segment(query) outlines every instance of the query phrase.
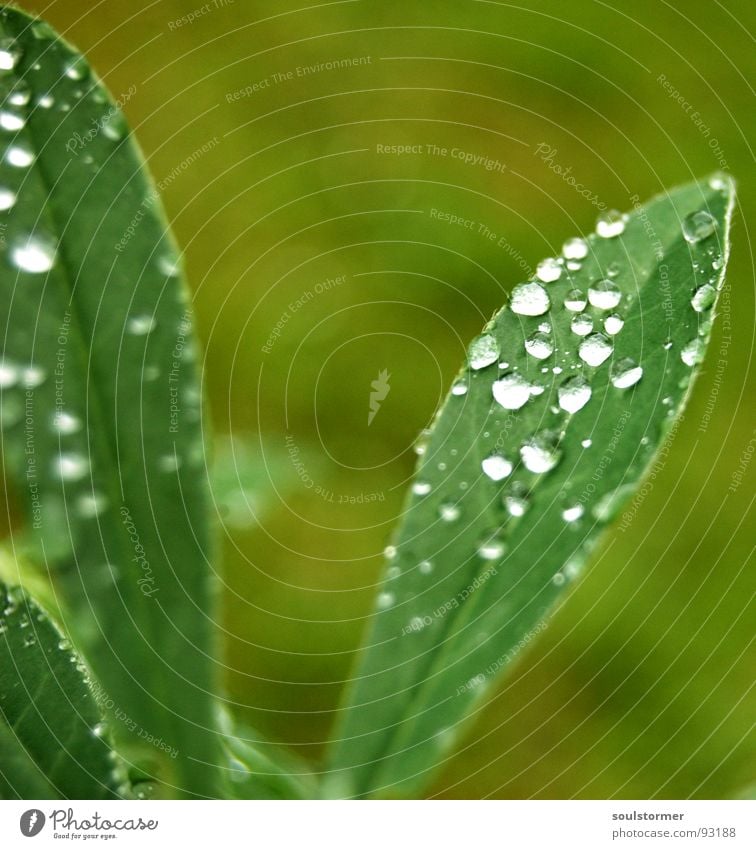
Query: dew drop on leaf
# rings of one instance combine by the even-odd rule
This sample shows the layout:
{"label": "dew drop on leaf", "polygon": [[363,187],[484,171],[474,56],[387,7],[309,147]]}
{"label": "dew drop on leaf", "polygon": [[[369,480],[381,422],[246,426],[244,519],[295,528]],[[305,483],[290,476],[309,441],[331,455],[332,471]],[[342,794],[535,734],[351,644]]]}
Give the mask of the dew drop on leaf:
{"label": "dew drop on leaf", "polygon": [[20,270],[30,273],[44,273],[50,270],[55,262],[57,250],[55,243],[47,237],[39,235],[29,235],[24,237],[11,248],[11,258],[13,262]]}
{"label": "dew drop on leaf", "polygon": [[593,331],[594,326],[592,317],[586,313],[582,313],[573,317],[570,325],[572,332],[579,336],[586,336]]}
{"label": "dew drop on leaf", "polygon": [[430,483],[426,481],[419,480],[414,482],[412,486],[412,490],[413,494],[420,496],[424,496],[430,493],[432,488]]}
{"label": "dew drop on leaf", "polygon": [[609,210],[598,217],[596,223],[596,234],[603,238],[613,238],[622,234],[625,228],[625,219],[622,213],[616,210]]}
{"label": "dew drop on leaf", "polygon": [[552,341],[545,331],[538,330],[525,340],[524,346],[527,353],[535,358],[540,360],[548,358],[553,352],[554,348]]}
{"label": "dew drop on leaf", "polygon": [[564,304],[566,309],[572,312],[582,312],[587,305],[587,299],[583,292],[578,289],[571,289],[565,297]]}
{"label": "dew drop on leaf", "polygon": [[600,365],[610,357],[613,351],[613,346],[609,339],[601,333],[594,333],[583,340],[580,344],[578,349],[578,353],[581,359],[587,364],[591,366],[596,367]]}
{"label": "dew drop on leaf", "polygon": [[22,51],[20,46],[17,41],[11,38],[2,38],[0,41],[0,74],[14,70],[22,55]]}
{"label": "dew drop on leaf", "polygon": [[494,398],[500,405],[506,409],[513,410],[518,409],[525,405],[531,396],[531,387],[529,383],[517,373],[508,373],[492,384],[492,393]]}
{"label": "dew drop on leaf", "polygon": [[576,505],[566,508],[562,512],[562,516],[563,520],[569,523],[575,522],[581,518],[584,512],[584,507],[580,504],[576,504]]}
{"label": "dew drop on leaf", "polygon": [[57,411],[53,417],[53,427],[59,434],[68,435],[78,432],[82,426],[81,420],[75,415],[62,411]]}
{"label": "dew drop on leaf", "polygon": [[532,282],[517,285],[512,292],[511,299],[511,308],[513,312],[519,315],[534,316],[538,316],[547,312],[550,306],[550,299],[548,294],[544,288],[538,283]]}
{"label": "dew drop on leaf", "polygon": [[451,390],[452,395],[457,396],[462,396],[466,394],[468,390],[468,385],[466,380],[462,378],[458,378],[452,385]]}
{"label": "dew drop on leaf", "polygon": [[687,242],[691,244],[697,244],[713,234],[717,225],[716,221],[712,215],[703,209],[690,214],[683,220],[682,229],[683,235]]}
{"label": "dew drop on leaf", "polygon": [[611,377],[611,383],[616,388],[625,389],[633,386],[639,382],[643,375],[643,368],[630,358],[623,358],[613,366]]}
{"label": "dew drop on leaf", "polygon": [[704,344],[701,339],[697,338],[692,340],[681,349],[680,356],[683,363],[688,366],[692,367],[698,364],[702,361],[704,353]]}
{"label": "dew drop on leaf", "polygon": [[452,502],[445,502],[439,506],[439,515],[442,520],[446,522],[454,522],[460,517],[461,511],[458,505]]}
{"label": "dew drop on leaf", "polygon": [[618,306],[621,300],[621,291],[617,285],[607,278],[593,282],[588,289],[588,299],[592,306],[602,310],[613,309]]}
{"label": "dew drop on leaf", "polygon": [[21,168],[29,167],[33,163],[35,159],[34,153],[28,144],[24,141],[17,141],[6,149],[5,160],[14,167]]}
{"label": "dew drop on leaf", "polygon": [[503,500],[505,508],[511,517],[521,517],[526,513],[529,507],[529,501],[528,492],[525,486],[521,484],[513,484],[508,493],[506,493]]}
{"label": "dew drop on leaf", "polygon": [[558,389],[558,396],[559,406],[564,410],[572,414],[577,412],[585,406],[591,398],[592,392],[591,387],[585,379],[579,376],[573,376],[564,381]]}
{"label": "dew drop on leaf", "polygon": [[691,305],[696,312],[705,312],[711,308],[716,298],[716,290],[711,284],[704,284],[694,291],[691,301]]}
{"label": "dew drop on leaf", "polygon": [[68,453],[63,453],[56,458],[53,465],[53,469],[58,478],[64,481],[76,481],[82,479],[87,473],[89,469],[88,461],[82,456],[78,454]]}
{"label": "dew drop on leaf", "polygon": [[547,258],[538,263],[536,270],[536,276],[543,282],[547,283],[556,281],[560,278],[562,271],[562,266],[558,259],[554,258]]}
{"label": "dew drop on leaf", "polygon": [[580,260],[586,257],[588,253],[588,244],[584,239],[577,237],[565,241],[562,250],[564,257],[569,260]]}
{"label": "dew drop on leaf", "polygon": [[481,464],[483,472],[493,481],[499,481],[507,477],[511,474],[513,467],[512,462],[498,453],[494,453],[483,459]]}
{"label": "dew drop on leaf", "polygon": [[152,315],[140,315],[129,318],[127,325],[127,329],[130,334],[138,336],[145,336],[152,332],[156,325],[156,321]]}
{"label": "dew drop on leaf", "polygon": [[520,451],[523,463],[528,470],[537,474],[545,473],[555,468],[561,458],[561,453],[556,435],[549,431],[544,431],[528,440],[521,446]]}
{"label": "dew drop on leaf", "polygon": [[624,326],[624,320],[622,316],[617,313],[612,313],[604,319],[603,327],[605,331],[608,335],[613,336],[620,332]]}
{"label": "dew drop on leaf", "polygon": [[500,347],[495,337],[489,334],[484,334],[479,336],[470,344],[468,353],[469,363],[470,367],[475,370],[480,370],[492,364],[498,360],[500,353]]}
{"label": "dew drop on leaf", "polygon": [[490,561],[500,559],[505,552],[506,547],[503,541],[496,536],[490,536],[482,541],[479,545],[477,550],[480,557],[484,560]]}
{"label": "dew drop on leaf", "polygon": [[7,188],[0,188],[0,211],[6,211],[12,208],[16,202],[17,196],[15,192]]}

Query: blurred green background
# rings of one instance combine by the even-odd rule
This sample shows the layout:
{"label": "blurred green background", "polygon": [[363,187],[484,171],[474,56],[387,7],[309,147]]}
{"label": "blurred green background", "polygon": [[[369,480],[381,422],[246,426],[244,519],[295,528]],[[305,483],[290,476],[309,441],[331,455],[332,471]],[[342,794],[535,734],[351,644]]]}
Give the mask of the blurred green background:
{"label": "blurred green background", "polygon": [[[351,666],[415,459],[412,444],[445,393],[471,338],[539,259],[557,251],[565,237],[592,230],[599,204],[621,209],[673,185],[725,167],[741,181],[733,253],[711,354],[665,463],[627,532],[612,535],[535,646],[481,712],[461,752],[446,764],[430,793],[444,797],[562,798],[729,797],[756,778],[754,747],[752,505],[754,299],[753,260],[746,223],[753,211],[753,7],[743,2],[696,0],[678,8],[651,0],[613,7],[588,0],[554,0],[518,5],[494,2],[282,2],[53,0],[19,5],[44,16],[85,53],[117,99],[136,87],[124,106],[157,181],[186,258],[206,360],[206,388],[216,435],[236,434],[237,469],[247,488],[217,503],[224,539],[223,676],[230,704],[254,725],[317,759]],[[384,368],[390,373],[390,392],[370,427],[366,421],[371,383]],[[468,227],[440,220],[431,210],[461,217]],[[416,152],[397,154],[383,148],[412,145]]]}

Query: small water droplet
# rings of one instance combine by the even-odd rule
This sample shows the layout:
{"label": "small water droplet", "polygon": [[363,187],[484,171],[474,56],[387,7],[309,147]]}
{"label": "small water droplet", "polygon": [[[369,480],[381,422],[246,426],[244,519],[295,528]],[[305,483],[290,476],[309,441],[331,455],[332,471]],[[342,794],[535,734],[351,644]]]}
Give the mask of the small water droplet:
{"label": "small water droplet", "polygon": [[611,377],[612,385],[617,388],[623,389],[631,387],[638,383],[642,377],[643,373],[643,368],[630,358],[623,358],[616,363],[613,367]]}
{"label": "small water droplet", "polygon": [[479,336],[470,344],[468,354],[470,367],[475,370],[480,370],[492,364],[498,360],[500,353],[500,347],[495,337],[489,334],[484,334]]}
{"label": "small water droplet", "polygon": [[481,464],[483,472],[493,481],[499,481],[509,476],[513,470],[513,466],[512,462],[498,453],[494,453],[483,459]]}
{"label": "small water droplet", "polygon": [[603,324],[605,332],[609,335],[613,336],[620,332],[624,325],[624,318],[620,315],[616,313],[613,313],[606,317]]}
{"label": "small water droplet", "polygon": [[546,332],[539,330],[526,339],[524,344],[526,352],[537,359],[542,360],[547,358],[553,353],[554,347],[553,342]]}
{"label": "small water droplet", "polygon": [[562,252],[565,258],[571,260],[581,260],[587,256],[589,248],[588,243],[582,238],[577,237],[566,240],[563,246]]}
{"label": "small water droplet", "polygon": [[536,276],[543,282],[547,283],[556,281],[560,278],[562,271],[562,266],[558,259],[554,258],[547,258],[538,263],[536,270]]}
{"label": "small water droplet", "polygon": [[555,434],[549,431],[544,431],[535,435],[521,446],[520,451],[523,463],[528,470],[537,474],[545,473],[553,469],[558,463],[561,458],[561,452],[558,447],[558,440]]}
{"label": "small water droplet", "polygon": [[431,561],[425,560],[419,563],[419,570],[421,573],[426,575],[431,573],[433,570],[433,565]]}
{"label": "small water droplet", "polygon": [[0,73],[11,71],[15,68],[22,56],[22,50],[18,42],[12,38],[0,38]]}
{"label": "small water droplet", "polygon": [[82,426],[81,420],[75,415],[62,411],[57,411],[53,418],[53,428],[61,434],[68,435],[78,432]]}
{"label": "small water droplet", "polygon": [[10,132],[16,132],[20,130],[25,126],[26,122],[24,117],[7,109],[0,110],[0,129]]}
{"label": "small water droplet", "polygon": [[160,471],[168,473],[177,471],[181,467],[182,463],[181,458],[174,454],[167,454],[158,459],[157,464]]}
{"label": "small water droplet", "polygon": [[691,300],[691,305],[696,312],[705,312],[711,308],[716,298],[716,290],[711,284],[705,284],[696,289]]}
{"label": "small water droplet", "polygon": [[31,234],[22,238],[11,250],[11,258],[13,262],[19,269],[28,273],[45,273],[53,267],[56,257],[57,247],[54,241],[45,236]]}
{"label": "small water droplet", "polygon": [[92,732],[93,736],[100,738],[106,734],[107,730],[107,725],[103,722],[99,722],[92,728]]}
{"label": "small water droplet", "polygon": [[35,160],[34,154],[30,146],[24,140],[18,140],[8,147],[6,151],[5,158],[8,163],[14,167],[23,168],[29,167]]}
{"label": "small water droplet", "polygon": [[622,213],[616,210],[610,210],[598,216],[596,224],[596,233],[603,238],[613,238],[622,234],[625,228],[625,219]]}
{"label": "small water droplet", "polygon": [[619,305],[622,295],[620,288],[615,283],[608,279],[604,279],[593,282],[588,289],[588,299],[592,306],[602,310],[613,309]]}
{"label": "small water droplet", "polygon": [[425,429],[420,432],[413,446],[414,453],[419,456],[423,456],[426,452],[431,434],[431,429]]}
{"label": "small water droplet", "polygon": [[607,337],[599,333],[595,333],[582,340],[578,348],[578,353],[581,359],[587,364],[594,367],[598,367],[610,357],[613,351],[613,345]]}
{"label": "small water droplet", "polygon": [[587,448],[591,446],[592,444],[592,439],[588,438],[581,440],[581,445],[583,448]]}
{"label": "small water droplet", "polygon": [[571,523],[580,519],[584,512],[584,508],[582,504],[578,504],[564,509],[562,512],[562,517],[564,521]]}
{"label": "small water droplet", "polygon": [[103,135],[112,141],[119,141],[124,138],[128,131],[128,127],[124,114],[118,110],[109,114],[107,119],[103,124]]}
{"label": "small water droplet", "polygon": [[48,93],[46,93],[38,97],[37,104],[41,109],[50,109],[54,104],[54,99],[52,95]]}
{"label": "small water droplet", "polygon": [[414,495],[420,496],[424,496],[430,493],[432,488],[430,483],[426,481],[415,481],[412,486],[412,491]]}
{"label": "small water droplet", "polygon": [[24,647],[30,647],[35,645],[37,641],[35,634],[29,634],[24,637],[23,644]]}
{"label": "small water droplet", "polygon": [[0,360],[0,389],[5,389],[14,386],[18,383],[20,375],[18,367],[7,360]]}
{"label": "small water droplet", "polygon": [[484,560],[490,561],[500,559],[506,551],[505,544],[498,536],[494,535],[486,538],[480,543],[477,550],[480,557]]}
{"label": "small water droplet", "polygon": [[697,338],[692,340],[683,347],[680,354],[682,362],[686,365],[690,367],[697,365],[702,361],[704,353],[704,345],[703,340]]}
{"label": "small water droplet", "polygon": [[577,412],[583,408],[591,398],[592,392],[591,387],[585,379],[579,376],[573,376],[565,380],[558,389],[558,396],[559,406],[564,410],[572,414]]}
{"label": "small water droplet", "polygon": [[511,299],[511,308],[513,312],[519,315],[534,316],[538,316],[547,312],[550,306],[550,299],[548,294],[544,288],[538,283],[530,282],[517,285],[512,292]]}
{"label": "small water droplet", "polygon": [[512,485],[508,493],[505,495],[503,500],[505,508],[512,517],[522,517],[529,508],[529,498],[527,489],[522,483],[517,483]]}
{"label": "small water droplet", "polygon": [[80,81],[86,78],[90,72],[89,66],[87,60],[81,55],[76,55],[69,58],[64,67],[65,76],[72,80]]}
{"label": "small water droplet", "polygon": [[395,545],[389,545],[384,548],[384,557],[390,561],[396,558],[397,553],[397,549]]}
{"label": "small water droplet", "polygon": [[383,592],[378,595],[376,603],[378,609],[383,610],[387,609],[393,605],[395,601],[395,597],[393,593]]}
{"label": "small water droplet", "polygon": [[579,336],[586,336],[592,332],[594,327],[593,319],[588,313],[582,313],[573,317],[570,325],[572,332]]}
{"label": "small water droplet", "polygon": [[76,481],[82,479],[87,473],[89,469],[89,464],[85,457],[78,454],[68,453],[58,455],[53,464],[53,471],[62,481]]}
{"label": "small water droplet", "polygon": [[439,515],[442,520],[446,522],[454,522],[460,517],[461,511],[458,505],[452,502],[446,502],[439,506]]}
{"label": "small water droplet", "polygon": [[492,393],[494,398],[500,405],[506,409],[514,410],[522,407],[531,398],[531,388],[529,383],[516,373],[508,373],[492,384]]}
{"label": "small water droplet", "polygon": [[466,394],[468,390],[468,386],[467,381],[463,378],[459,378],[452,383],[451,391],[452,395],[457,396],[462,396]]}
{"label": "small water droplet", "polygon": [[564,305],[567,310],[574,312],[582,312],[587,305],[587,299],[583,292],[578,289],[572,289],[566,294],[564,301]]}
{"label": "small water droplet", "polygon": [[179,276],[180,270],[179,260],[173,253],[161,255],[158,259],[157,264],[161,273],[168,277],[175,277]]}
{"label": "small water droplet", "polygon": [[156,325],[156,319],[151,315],[145,314],[132,317],[128,320],[127,326],[127,330],[130,334],[138,336],[145,336],[152,332]]}
{"label": "small water droplet", "polygon": [[704,240],[713,234],[717,226],[716,220],[711,214],[704,210],[699,210],[688,215],[684,220],[682,226],[682,230],[684,237],[689,244],[696,244]]}
{"label": "small water droplet", "polygon": [[18,79],[11,87],[5,99],[8,104],[15,106],[24,106],[28,105],[31,99],[32,92],[31,87],[27,81],[23,79]]}
{"label": "small water droplet", "polygon": [[77,510],[81,518],[94,518],[103,513],[106,509],[108,505],[107,499],[101,493],[95,492],[90,493],[85,493],[80,496],[77,501]]}

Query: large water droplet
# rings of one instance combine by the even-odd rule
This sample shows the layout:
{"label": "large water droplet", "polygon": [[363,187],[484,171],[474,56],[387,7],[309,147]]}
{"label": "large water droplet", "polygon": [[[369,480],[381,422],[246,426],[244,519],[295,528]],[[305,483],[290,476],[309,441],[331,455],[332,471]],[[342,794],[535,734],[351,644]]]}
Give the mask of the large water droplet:
{"label": "large water droplet", "polygon": [[524,346],[527,353],[537,359],[542,360],[547,358],[553,353],[554,347],[553,342],[546,332],[538,330],[525,340]]}
{"label": "large water droplet", "polygon": [[612,238],[620,235],[624,232],[625,226],[625,219],[622,213],[616,210],[609,210],[598,217],[596,224],[596,233],[603,238]]}
{"label": "large water droplet", "polygon": [[32,234],[23,238],[11,248],[11,258],[13,262],[20,270],[30,273],[45,273],[53,267],[56,257],[57,247],[54,241],[48,237]]}
{"label": "large water droplet", "polygon": [[82,479],[87,473],[89,469],[88,461],[82,456],[78,454],[68,453],[58,455],[53,464],[53,471],[62,481],[76,481]]}
{"label": "large water droplet", "polygon": [[682,224],[682,230],[684,237],[688,243],[695,244],[707,238],[713,234],[717,226],[716,220],[711,214],[704,210],[699,210],[688,215],[684,220]]}
{"label": "large water droplet", "polygon": [[479,336],[470,344],[468,354],[470,367],[475,370],[480,370],[492,364],[498,360],[500,352],[500,347],[495,337],[489,334],[484,334]]}
{"label": "large water droplet", "polygon": [[705,284],[696,289],[691,300],[691,305],[696,312],[705,312],[711,308],[716,298],[716,290],[711,284]]}
{"label": "large water droplet", "polygon": [[7,188],[0,188],[0,211],[5,211],[11,209],[15,204],[17,197],[16,193]]}
{"label": "large water droplet", "polygon": [[432,488],[430,483],[426,481],[415,481],[412,486],[412,490],[413,494],[420,496],[424,496],[430,493]]}
{"label": "large water droplet", "polygon": [[536,276],[543,282],[547,283],[556,281],[560,278],[562,271],[562,266],[558,259],[554,258],[547,258],[538,263],[536,270]]}
{"label": "large water droplet", "polygon": [[587,364],[591,366],[596,367],[600,365],[610,357],[613,351],[613,346],[610,340],[602,334],[595,333],[582,340],[578,348],[578,353],[581,359]]}
{"label": "large water droplet", "polygon": [[572,289],[566,294],[564,301],[565,308],[573,312],[581,312],[587,305],[587,299],[583,292],[578,289]]}
{"label": "large water droplet", "polygon": [[643,368],[630,358],[623,358],[615,364],[612,370],[611,379],[612,385],[617,388],[623,389],[628,388],[638,383],[642,377],[643,373]]}
{"label": "large water droplet", "polygon": [[549,431],[545,431],[534,436],[523,444],[519,450],[525,467],[530,471],[537,474],[545,473],[553,469],[558,463],[561,457],[561,452],[558,446],[558,440],[555,434]]}
{"label": "large water droplet", "polygon": [[585,406],[591,398],[592,392],[591,387],[585,379],[579,376],[574,376],[565,380],[558,389],[558,396],[559,406],[564,410],[572,414],[577,412]]}
{"label": "large water droplet", "polygon": [[566,508],[562,512],[562,517],[564,521],[571,523],[576,521],[581,518],[584,512],[584,507],[580,504],[576,504],[576,505]]}
{"label": "large water droplet", "polygon": [[451,391],[452,395],[457,396],[461,396],[466,394],[468,390],[468,386],[467,381],[463,378],[459,378],[452,383]]}
{"label": "large water droplet", "polygon": [[517,285],[514,289],[511,296],[511,308],[513,312],[520,315],[533,316],[538,316],[547,312],[550,306],[550,299],[548,294],[544,288],[538,283],[530,282]]}
{"label": "large water droplet", "polygon": [[26,121],[24,117],[7,109],[0,110],[0,129],[10,132],[17,132],[25,127]]}
{"label": "large water droplet", "polygon": [[446,522],[454,522],[460,517],[461,513],[459,505],[453,502],[445,502],[439,506],[439,515],[442,520]]}
{"label": "large water droplet", "polygon": [[616,313],[613,313],[606,317],[603,324],[605,332],[609,335],[613,336],[620,332],[624,325],[624,320],[622,316]]}
{"label": "large water droplet", "polygon": [[494,453],[483,459],[481,464],[483,472],[493,481],[499,481],[509,476],[513,470],[513,466],[512,462],[498,453]]}
{"label": "large water droplet", "polygon": [[589,248],[588,243],[584,239],[577,237],[566,240],[563,246],[562,252],[565,258],[571,260],[581,260],[587,256]]}
{"label": "large water droplet", "polygon": [[490,561],[500,559],[504,554],[506,550],[506,546],[501,538],[494,534],[494,535],[485,538],[479,545],[477,550],[480,557],[484,560]]}
{"label": "large water droplet", "polygon": [[593,319],[588,313],[582,313],[573,317],[570,326],[573,333],[580,336],[586,336],[592,332],[594,327]]}
{"label": "large water droplet", "polygon": [[516,373],[508,373],[492,384],[492,393],[494,398],[500,405],[506,409],[513,410],[521,408],[529,399],[531,395],[531,388],[529,383]]}
{"label": "large water droplet", "polygon": [[23,168],[29,167],[34,161],[35,157],[31,147],[24,140],[18,140],[8,147],[5,156],[6,161],[14,167]]}
{"label": "large water droplet", "polygon": [[703,340],[697,338],[692,340],[681,349],[680,356],[683,363],[690,367],[697,365],[702,361],[705,348]]}
{"label": "large water droplet", "polygon": [[11,71],[16,67],[22,55],[22,49],[16,40],[11,38],[0,38],[0,73]]}
{"label": "large water droplet", "polygon": [[18,383],[20,374],[19,368],[17,366],[6,360],[0,360],[0,389],[5,389],[14,386]]}
{"label": "large water droplet", "polygon": [[593,282],[588,289],[588,298],[592,306],[602,310],[613,309],[619,305],[622,295],[620,288],[609,279],[604,279]]}

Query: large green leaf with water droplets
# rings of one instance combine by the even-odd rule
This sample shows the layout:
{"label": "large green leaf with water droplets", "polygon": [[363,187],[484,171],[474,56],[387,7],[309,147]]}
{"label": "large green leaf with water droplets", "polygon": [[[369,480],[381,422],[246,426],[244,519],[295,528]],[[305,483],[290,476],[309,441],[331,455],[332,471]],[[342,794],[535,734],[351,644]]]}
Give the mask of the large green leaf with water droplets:
{"label": "large green leaf with water droplets", "polygon": [[9,589],[0,582],[0,798],[115,798],[125,777],[113,754],[87,672],[61,633],[38,606],[17,588]]}
{"label": "large green leaf with water droplets", "polygon": [[200,427],[200,400],[191,317],[175,251],[156,192],[120,110],[83,59],[45,24],[7,8],[0,12],[0,192],[2,243],[0,247],[1,417],[4,472],[27,511],[30,538],[24,553],[49,573],[62,609],[56,612],[89,660],[121,720],[113,723],[122,746],[140,760],[141,768],[174,786],[164,792],[213,795],[218,744],[213,726],[212,607],[209,589],[207,490]]}
{"label": "large green leaf with water droplets", "polygon": [[469,360],[438,415],[424,449],[359,664],[347,696],[346,711],[335,732],[330,762],[332,795],[415,795],[454,747],[465,724],[497,679],[545,626],[555,602],[577,576],[608,525],[635,490],[683,408],[708,342],[718,289],[722,286],[734,189],[729,178],[719,176],[660,195],[622,218],[609,216],[589,239],[566,241],[561,258],[538,265],[538,279],[514,287],[510,303],[495,316],[471,348]]}

